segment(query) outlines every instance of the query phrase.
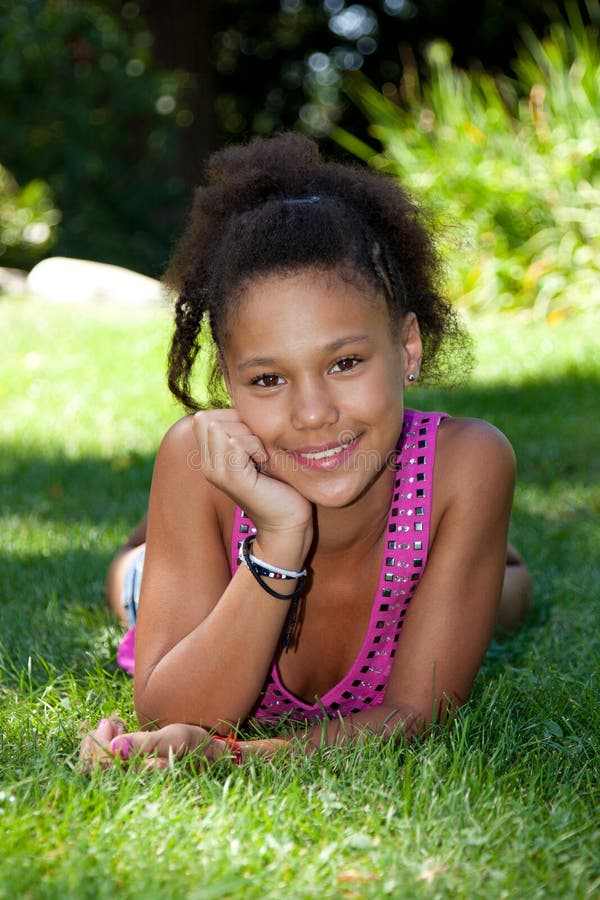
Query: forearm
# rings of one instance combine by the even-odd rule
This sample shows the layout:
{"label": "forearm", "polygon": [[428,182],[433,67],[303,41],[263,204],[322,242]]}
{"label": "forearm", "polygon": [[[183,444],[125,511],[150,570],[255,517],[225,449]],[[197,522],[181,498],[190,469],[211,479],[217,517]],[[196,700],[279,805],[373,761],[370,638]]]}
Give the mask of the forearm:
{"label": "forearm", "polygon": [[[301,571],[313,540],[313,510],[311,504],[290,486],[260,472],[259,466],[267,457],[261,442],[232,410],[206,411],[184,419],[171,428],[162,443],[156,460],[149,505],[146,560],[136,630],[135,705],[141,723],[189,722],[213,728],[224,719],[235,723],[246,718],[257,700],[276,651],[290,603],[270,596],[244,566],[231,578],[226,549],[229,544],[235,505],[245,510],[257,529],[252,554],[272,565],[295,572]],[[280,593],[292,593],[297,584],[296,579],[277,583]]]}
{"label": "forearm", "polygon": [[426,726],[425,719],[407,705],[385,704],[347,716],[334,719],[303,729],[296,730],[289,736],[290,740],[302,742],[310,753],[317,749],[327,746],[342,746],[348,744],[360,743],[369,734],[378,734],[384,739],[403,737],[408,740],[421,733]]}
{"label": "forearm", "polygon": [[[141,653],[145,665],[139,667],[135,685],[135,702],[139,719],[144,724],[150,721],[160,725],[176,722],[189,722],[211,728],[224,721],[236,723],[245,719],[254,706],[262,689],[277,649],[283,627],[290,610],[290,601],[270,596],[245,567],[240,567],[212,611],[199,623],[161,653],[155,666]],[[291,594],[297,581],[277,581],[277,591],[283,594]],[[285,560],[286,567],[299,566],[290,554],[280,552],[275,558]],[[142,637],[153,629],[165,627],[153,619],[152,627],[142,621]]]}

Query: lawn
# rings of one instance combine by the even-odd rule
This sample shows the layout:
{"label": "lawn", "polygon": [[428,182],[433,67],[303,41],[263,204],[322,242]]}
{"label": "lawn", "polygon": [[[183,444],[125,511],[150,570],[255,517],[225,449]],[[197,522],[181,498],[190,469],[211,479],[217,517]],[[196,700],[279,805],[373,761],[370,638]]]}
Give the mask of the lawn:
{"label": "lawn", "polygon": [[159,775],[118,769],[86,777],[76,769],[79,725],[117,710],[133,725],[131,681],[113,665],[120,631],[103,609],[103,576],[112,552],[144,510],[156,447],[165,430],[181,413],[167,393],[163,372],[169,325],[168,314],[50,306],[28,299],[0,299],[0,516],[0,897],[91,897],[246,898],[593,897],[600,892],[600,801],[598,784],[600,631],[598,625],[600,528],[599,523],[600,367],[598,315],[588,312],[550,324],[516,313],[473,320],[480,361],[468,385],[453,391],[414,391],[411,405],[488,418],[506,433],[515,447],[520,469],[511,536],[531,565],[536,585],[536,610],[520,634],[494,641],[468,702],[453,727],[405,749],[373,739],[362,749],[329,750],[313,757],[233,767],[226,761],[197,775],[179,766]]}

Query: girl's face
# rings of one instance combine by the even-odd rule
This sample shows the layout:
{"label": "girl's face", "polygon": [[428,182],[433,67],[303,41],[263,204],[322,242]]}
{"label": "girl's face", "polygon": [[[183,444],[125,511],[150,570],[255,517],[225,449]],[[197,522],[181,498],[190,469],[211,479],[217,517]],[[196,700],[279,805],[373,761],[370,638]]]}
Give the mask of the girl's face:
{"label": "girl's face", "polygon": [[408,314],[400,328],[392,328],[385,300],[371,290],[362,289],[333,272],[306,270],[289,276],[273,275],[254,280],[244,293],[238,309],[231,316],[223,349],[223,369],[228,390],[241,420],[261,439],[269,458],[264,471],[293,486],[310,501],[324,507],[343,507],[358,499],[386,466],[399,438],[403,416],[403,389],[409,372],[417,373],[421,355],[421,343],[415,314]]}

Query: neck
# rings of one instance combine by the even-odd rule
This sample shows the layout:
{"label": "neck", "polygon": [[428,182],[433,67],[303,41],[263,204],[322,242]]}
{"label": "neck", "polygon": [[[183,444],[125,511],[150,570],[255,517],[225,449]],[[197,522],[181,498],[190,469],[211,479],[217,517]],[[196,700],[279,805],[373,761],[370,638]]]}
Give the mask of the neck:
{"label": "neck", "polygon": [[363,553],[369,552],[378,542],[386,528],[392,496],[395,473],[386,466],[362,495],[350,505],[341,509],[321,507],[316,508],[315,534],[317,547],[316,552],[319,556],[356,552],[363,548]]}

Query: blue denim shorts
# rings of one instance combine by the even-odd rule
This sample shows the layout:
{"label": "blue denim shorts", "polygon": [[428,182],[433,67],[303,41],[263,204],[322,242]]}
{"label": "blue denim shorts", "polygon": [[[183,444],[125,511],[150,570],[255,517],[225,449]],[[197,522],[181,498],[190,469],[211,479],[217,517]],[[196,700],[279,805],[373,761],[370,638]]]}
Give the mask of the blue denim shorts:
{"label": "blue denim shorts", "polygon": [[132,555],[129,565],[125,573],[121,595],[121,602],[127,616],[128,621],[131,626],[135,625],[137,614],[142,577],[145,555],[145,543],[136,548],[136,553]]}

